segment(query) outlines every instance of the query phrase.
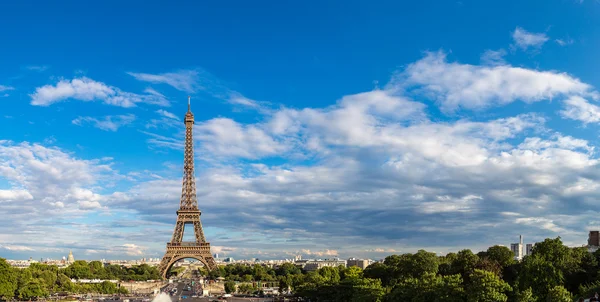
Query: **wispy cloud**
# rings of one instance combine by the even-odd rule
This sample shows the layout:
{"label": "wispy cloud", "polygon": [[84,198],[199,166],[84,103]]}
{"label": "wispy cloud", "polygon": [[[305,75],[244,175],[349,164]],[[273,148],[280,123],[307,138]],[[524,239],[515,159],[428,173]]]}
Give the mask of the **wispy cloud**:
{"label": "wispy cloud", "polygon": [[535,33],[529,32],[524,29],[520,27],[517,27],[512,35],[515,45],[522,50],[526,50],[530,48],[540,48],[545,42],[549,40],[549,39],[545,33]]}
{"label": "wispy cloud", "polygon": [[161,109],[160,109],[155,112],[165,117],[173,119],[178,119],[178,117],[174,114],[165,110]]}
{"label": "wispy cloud", "polygon": [[24,68],[31,71],[41,72],[46,71],[49,67],[50,66],[42,65],[28,65],[30,66],[25,66]]}
{"label": "wispy cloud", "polygon": [[73,124],[81,126],[87,123],[91,123],[95,127],[107,131],[117,131],[120,127],[131,124],[136,118],[132,113],[127,115],[106,116],[100,119],[86,116],[87,117],[78,117],[72,121]]}
{"label": "wispy cloud", "polygon": [[0,92],[4,91],[13,90],[14,90],[14,87],[8,86],[0,85]]}
{"label": "wispy cloud", "polygon": [[555,39],[555,42],[561,46],[565,46],[570,45],[574,43],[574,40],[570,38],[566,38],[568,39]]}
{"label": "wispy cloud", "polygon": [[178,90],[190,93],[194,93],[203,88],[199,83],[199,75],[198,71],[194,70],[180,70],[180,71],[168,73],[155,74],[128,72],[126,73],[132,76],[138,80],[152,83],[156,84],[160,83],[169,85]]}
{"label": "wispy cloud", "polygon": [[600,123],[600,106],[591,103],[585,99],[579,96],[573,96],[564,101],[564,109],[559,112],[565,118],[582,121],[584,124],[593,123]]}
{"label": "wispy cloud", "polygon": [[218,79],[209,73],[201,69],[196,69],[192,70],[181,70],[174,72],[155,74],[128,72],[126,73],[137,79],[137,80],[156,84],[167,84],[178,90],[190,93],[196,93],[201,91],[211,96],[225,101],[233,105],[242,105],[240,106],[256,109],[261,109],[264,104],[248,98],[244,96],[240,93],[231,89],[220,83]]}
{"label": "wispy cloud", "polygon": [[507,53],[504,49],[501,49],[497,50],[487,50],[482,54],[480,59],[481,59],[482,64],[487,65],[493,66],[502,65],[506,65],[506,61],[504,59],[504,55],[505,57]]}
{"label": "wispy cloud", "polygon": [[47,85],[36,88],[35,92],[31,95],[31,104],[39,106],[48,106],[52,104],[70,99],[85,101],[91,101],[100,100],[109,105],[124,107],[134,107],[138,103],[144,103],[162,106],[169,106],[170,104],[166,98],[153,90],[147,90],[145,95],[137,94],[129,92],[125,92],[116,87],[104,84],[85,77],[80,78],[75,78],[71,80],[61,80],[55,85]]}
{"label": "wispy cloud", "polygon": [[535,102],[567,95],[597,95],[591,86],[565,73],[560,73],[552,71],[539,71],[506,65],[498,66],[481,66],[448,62],[445,52],[435,52],[427,54],[425,58],[410,64],[390,85],[413,89],[418,93],[426,93],[428,97],[432,98],[438,101],[442,109],[448,112],[455,110],[461,107],[468,109],[483,109],[493,105],[501,105],[511,103],[518,100],[528,102]]}

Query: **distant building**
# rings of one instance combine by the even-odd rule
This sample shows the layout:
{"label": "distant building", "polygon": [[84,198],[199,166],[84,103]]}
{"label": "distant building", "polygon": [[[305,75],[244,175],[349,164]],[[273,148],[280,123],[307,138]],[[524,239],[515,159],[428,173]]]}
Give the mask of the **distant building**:
{"label": "distant building", "polygon": [[306,271],[315,271],[321,268],[326,267],[336,267],[340,265],[345,266],[346,266],[346,262],[345,260],[333,259],[331,260],[328,259],[324,260],[309,260],[304,264],[303,269]]}
{"label": "distant building", "polygon": [[526,244],[526,256],[530,256],[532,253],[533,248],[535,244],[534,244],[528,243],[530,244]]}
{"label": "distant building", "polygon": [[369,264],[369,260],[363,259],[361,259],[351,258],[347,260],[346,265],[348,267],[356,266],[362,269],[365,269]]}
{"label": "distant building", "polygon": [[589,231],[588,242],[588,246],[600,246],[600,231]]}
{"label": "distant building", "polygon": [[71,264],[75,262],[75,260],[71,250],[70,251],[67,259],[67,263]]}
{"label": "distant building", "polygon": [[511,250],[514,254],[515,255],[515,259],[520,261],[523,257],[523,238],[521,234],[519,237],[519,243],[512,243],[511,246]]}

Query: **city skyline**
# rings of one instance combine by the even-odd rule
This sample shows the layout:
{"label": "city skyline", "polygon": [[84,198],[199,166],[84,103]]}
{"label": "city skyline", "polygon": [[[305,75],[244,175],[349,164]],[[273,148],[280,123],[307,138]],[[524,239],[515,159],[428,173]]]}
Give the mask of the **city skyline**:
{"label": "city skyline", "polygon": [[599,181],[597,148],[600,118],[600,81],[595,71],[595,50],[600,41],[600,4],[594,1],[537,1],[485,3],[479,1],[402,3],[383,1],[367,4],[345,2],[288,4],[271,1],[229,4],[189,2],[173,8],[164,4],[108,1],[94,4],[71,2],[60,8],[44,2],[0,3],[0,27],[4,36],[0,56],[0,181],[0,221],[0,257],[14,259],[60,258],[71,249],[76,259],[133,259],[162,257],[173,230],[180,198],[185,114],[189,94],[196,121],[194,128],[197,194],[206,239],[221,257],[273,259],[350,257],[380,259],[390,254],[428,250],[439,254],[466,248],[478,251],[499,243],[509,247],[519,233],[530,243],[560,236],[568,246],[583,246],[589,230],[597,230]]}

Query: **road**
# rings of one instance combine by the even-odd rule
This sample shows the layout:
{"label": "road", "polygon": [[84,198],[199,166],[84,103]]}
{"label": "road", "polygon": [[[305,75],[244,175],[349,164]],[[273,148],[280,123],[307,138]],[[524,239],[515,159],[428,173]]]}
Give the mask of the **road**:
{"label": "road", "polygon": [[[170,297],[173,302],[208,302],[215,301],[238,302],[270,302],[274,301],[273,298],[251,298],[229,297],[219,301],[217,297],[191,297],[195,294],[191,291],[187,291],[186,288],[187,287],[185,282],[181,282],[176,284],[177,292],[174,296]],[[182,298],[182,296],[186,296],[188,298]],[[191,281],[187,281],[187,283],[191,283]]]}

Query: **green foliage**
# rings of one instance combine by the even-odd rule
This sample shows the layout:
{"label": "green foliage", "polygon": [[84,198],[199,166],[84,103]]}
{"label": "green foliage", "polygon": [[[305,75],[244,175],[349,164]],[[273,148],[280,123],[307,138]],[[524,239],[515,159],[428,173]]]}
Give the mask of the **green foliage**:
{"label": "green foliage", "polygon": [[502,267],[506,267],[514,263],[514,254],[508,247],[496,245],[489,248],[486,252],[485,258],[496,262]]}
{"label": "green foliage", "polygon": [[538,254],[538,255],[533,254],[531,257],[527,257],[522,261],[519,275],[517,281],[521,290],[524,290],[528,288],[532,289],[534,296],[539,297],[546,297],[550,289],[556,286],[563,284],[564,279],[562,271],[556,267],[550,262]]}
{"label": "green foliage", "polygon": [[571,302],[573,299],[572,295],[568,291],[567,289],[562,286],[554,286],[548,293],[548,295],[546,301],[549,302]]}
{"label": "green foliage", "polygon": [[515,301],[518,302],[536,302],[537,300],[533,295],[531,288],[527,288],[526,290],[517,292],[516,294]]}
{"label": "green foliage", "polygon": [[236,290],[236,286],[235,282],[231,281],[226,281],[224,285],[224,290],[225,288],[226,293],[234,293]]}
{"label": "green foliage", "polygon": [[393,302],[394,301],[418,302],[423,301],[445,301],[454,302],[465,301],[465,293],[462,287],[462,279],[460,275],[440,276],[432,273],[428,273],[419,278],[408,278],[399,282],[389,294],[385,297],[385,301]]}
{"label": "green foliage", "polygon": [[469,284],[467,284],[467,302],[506,302],[508,298],[506,293],[512,291],[510,285],[493,273],[483,270],[475,269],[471,275]]}
{"label": "green foliage", "polygon": [[18,298],[22,300],[29,300],[40,297],[45,297],[49,295],[49,293],[41,279],[33,279],[28,281],[25,285],[17,290],[18,294]]}
{"label": "green foliage", "polygon": [[383,286],[387,286],[390,284],[391,280],[391,276],[390,272],[391,268],[387,265],[383,263],[379,262],[378,262],[368,266],[364,271],[363,273],[364,277],[368,278],[377,279],[381,280]]}
{"label": "green foliage", "polygon": [[0,258],[0,299],[4,300],[8,300],[8,299],[13,297],[15,292],[17,288],[17,274],[12,267],[8,264],[4,258]]}
{"label": "green foliage", "polygon": [[242,283],[244,284],[240,284],[237,289],[239,293],[248,294],[250,294],[255,292],[258,290],[256,286],[252,284],[248,283]]}
{"label": "green foliage", "polygon": [[343,280],[348,279],[359,279],[363,277],[363,271],[361,268],[354,266],[346,268],[342,271],[342,275],[341,277]]}
{"label": "green foliage", "polygon": [[476,266],[479,261],[479,257],[477,255],[473,254],[471,250],[466,249],[458,252],[456,256],[456,259],[452,262],[451,269],[452,274],[460,274],[467,283],[471,274],[475,270]]}
{"label": "green foliage", "polygon": [[300,268],[295,265],[291,263],[284,263],[275,270],[277,276],[282,276],[293,275],[302,274],[302,272]]}

